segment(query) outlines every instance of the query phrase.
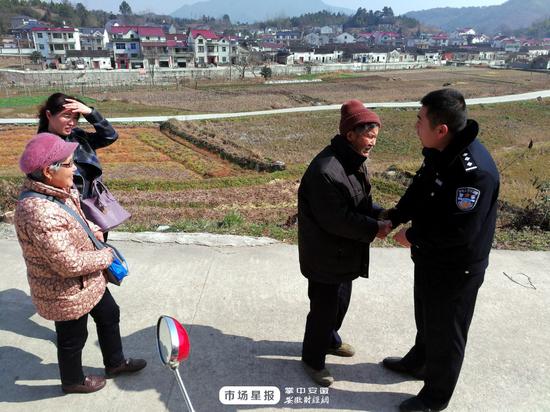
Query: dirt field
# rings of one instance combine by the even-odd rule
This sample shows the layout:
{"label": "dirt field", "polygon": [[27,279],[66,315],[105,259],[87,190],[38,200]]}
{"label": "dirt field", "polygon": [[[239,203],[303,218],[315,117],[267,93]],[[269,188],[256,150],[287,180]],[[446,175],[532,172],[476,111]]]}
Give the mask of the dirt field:
{"label": "dirt field", "polygon": [[[242,173],[241,169],[204,150],[198,149],[190,145],[184,146],[173,141],[161,133],[157,127],[126,127],[117,129],[120,136],[116,143],[109,147],[98,151],[105,171],[105,175],[114,180],[121,180],[176,181],[238,175]],[[5,127],[0,127],[0,177],[15,177],[20,175],[17,161],[27,141],[37,130],[33,127]]]}
{"label": "dirt field", "polygon": [[[188,87],[181,90],[165,90],[161,93],[142,91],[117,93],[116,99],[147,105],[161,106],[179,109],[183,115],[187,112],[206,113],[263,110],[320,104],[337,104],[354,97],[367,102],[404,101],[418,100],[429,91],[450,85],[462,91],[467,98],[519,93],[530,91],[546,89],[550,88],[550,75],[541,73],[529,73],[521,71],[462,68],[446,68],[414,71],[392,71],[366,74],[362,77],[340,78],[335,74],[324,75],[321,83],[268,85],[253,81],[243,84],[223,84],[199,83],[197,88]],[[89,95],[99,100],[116,98],[108,93]]]}
{"label": "dirt field", "polygon": [[[269,236],[288,241],[296,241],[296,193],[300,177],[311,159],[337,131],[339,116],[338,110],[305,114],[277,115],[214,121],[193,122],[193,127],[211,133],[255,151],[268,159],[285,161],[288,170],[269,174],[242,169],[208,152],[186,143],[176,142],[160,132],[157,126],[117,127],[121,138],[115,144],[98,152],[104,167],[105,180],[117,197],[134,215],[121,230],[154,230],[160,225],[170,225],[172,230],[201,231]],[[471,106],[470,117],[479,121],[481,128],[480,137],[494,155],[501,173],[501,199],[503,203],[495,247],[501,248],[547,249],[550,242],[550,231],[536,228],[550,213],[550,99],[508,104]],[[480,86],[494,84],[496,95],[543,88],[541,81],[549,78],[522,72],[506,72],[469,69],[444,72],[406,72],[406,79],[383,80],[379,74],[370,78],[327,81],[319,85],[288,86],[293,96],[317,96],[330,103],[352,97],[369,96],[368,90],[377,90],[376,101],[396,99],[413,100],[455,76],[472,91],[470,97],[494,93]],[[392,206],[406,187],[406,180],[389,178],[385,172],[389,167],[405,172],[414,172],[421,162],[420,146],[414,131],[416,110],[400,109],[379,109],[383,127],[369,163],[375,199],[385,207]],[[21,177],[16,162],[26,142],[35,132],[35,127],[0,127],[0,209],[8,210],[13,207]],[[287,86],[269,87],[272,94],[260,94],[264,87],[235,85],[227,88],[215,86],[197,91],[195,107],[210,104],[213,111],[245,110],[234,106],[239,99],[256,109],[277,103],[275,97],[285,99]],[[159,99],[174,99],[175,106],[178,94],[158,93]],[[384,84],[401,84],[404,89],[384,88]],[[104,112],[107,118],[112,116],[111,112]],[[191,99],[181,105],[193,104]],[[143,98],[136,95],[123,98]],[[216,104],[218,98],[223,107]]]}

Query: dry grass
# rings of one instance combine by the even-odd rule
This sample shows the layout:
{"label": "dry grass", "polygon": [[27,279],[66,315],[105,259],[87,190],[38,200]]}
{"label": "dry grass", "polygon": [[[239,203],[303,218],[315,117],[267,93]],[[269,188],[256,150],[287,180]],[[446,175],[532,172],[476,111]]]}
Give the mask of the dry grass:
{"label": "dry grass", "polygon": [[364,77],[339,78],[332,75],[325,75],[322,83],[271,85],[267,85],[253,81],[243,84],[221,84],[199,83],[198,89],[188,88],[181,90],[167,90],[162,93],[146,92],[121,92],[116,97],[145,105],[153,105],[177,108],[185,112],[198,112],[202,113],[262,110],[311,105],[315,103],[326,104],[339,104],[353,97],[368,102],[402,101],[417,100],[430,91],[449,85],[462,91],[467,98],[519,93],[548,88],[548,75],[543,73],[530,73],[508,70],[496,70],[476,68],[445,68],[411,71],[395,71],[372,73],[364,73]]}
{"label": "dry grass", "polygon": [[[296,212],[296,192],[300,176],[311,159],[326,145],[337,131],[339,111],[317,113],[268,116],[188,123],[189,128],[220,135],[266,158],[286,162],[288,170],[271,174],[244,170],[228,163],[217,156],[180,141],[175,141],[160,132],[156,126],[119,127],[120,139],[113,145],[98,152],[102,162],[106,179],[119,199],[134,214],[131,222],[121,229],[139,230],[154,229],[163,223],[179,230],[201,230],[270,236],[291,241],[296,241],[296,228],[292,218]],[[470,117],[479,121],[481,128],[480,138],[492,152],[501,171],[501,199],[513,208],[530,206],[540,195],[535,186],[541,182],[550,182],[550,98],[540,101],[470,107]],[[458,86],[471,87],[481,93],[488,92],[479,85],[494,85],[507,93],[525,91],[514,88],[531,84],[539,88],[539,77],[519,72],[497,72],[484,70],[440,72],[430,71],[400,74],[404,79],[382,80],[380,76],[370,79],[334,80],[321,87],[289,86],[288,92],[310,96],[320,93],[329,99],[357,97],[365,99],[365,90],[375,90],[370,100],[383,101],[393,92],[407,100],[418,97],[448,76],[457,76]],[[369,163],[375,200],[385,206],[392,206],[404,190],[404,183],[392,180],[382,173],[392,165],[403,171],[414,172],[421,162],[420,145],[414,131],[416,110],[398,109],[379,109],[383,127]],[[26,142],[35,132],[35,127],[2,127],[0,131],[0,178],[8,182],[0,192],[14,193],[13,177],[20,176],[17,160]],[[497,247],[547,249],[550,242],[550,233],[534,229],[516,230],[500,227],[497,232]],[[255,109],[276,103],[271,94],[251,95],[249,88],[261,92],[264,86],[239,85],[220,92],[222,86],[199,91],[215,99],[225,94],[225,109],[229,105],[237,111],[243,108],[233,106],[232,93],[249,93],[251,107]],[[9,200],[1,205],[13,205],[13,199]],[[393,87],[403,83],[403,89]],[[173,98],[164,92],[162,97]],[[427,74],[435,77],[428,81]]]}

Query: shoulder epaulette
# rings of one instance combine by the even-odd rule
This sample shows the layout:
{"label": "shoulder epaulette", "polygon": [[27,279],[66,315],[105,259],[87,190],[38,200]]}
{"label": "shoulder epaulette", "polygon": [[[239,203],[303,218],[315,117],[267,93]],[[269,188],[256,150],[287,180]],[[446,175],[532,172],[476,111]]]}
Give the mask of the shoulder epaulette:
{"label": "shoulder epaulette", "polygon": [[462,161],[463,166],[466,172],[467,171],[471,171],[477,169],[477,166],[472,156],[469,152],[470,151],[463,151],[460,156]]}

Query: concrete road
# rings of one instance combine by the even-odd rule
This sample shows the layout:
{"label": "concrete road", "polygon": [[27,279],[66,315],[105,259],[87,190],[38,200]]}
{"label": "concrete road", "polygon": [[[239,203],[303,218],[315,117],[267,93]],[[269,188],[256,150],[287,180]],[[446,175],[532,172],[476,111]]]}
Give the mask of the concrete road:
{"label": "concrete road", "polygon": [[[378,364],[383,357],[406,353],[414,338],[412,287],[412,266],[406,249],[373,249],[371,256],[371,278],[355,280],[352,303],[341,334],[358,352],[353,358],[328,357],[327,365],[337,380],[325,395],[310,381],[300,365],[301,342],[308,305],[305,280],[299,273],[297,247],[279,243],[243,246],[221,237],[211,246],[199,246],[196,241],[165,239],[167,243],[115,241],[115,245],[126,255],[131,266],[131,275],[122,286],[110,288],[121,308],[121,328],[126,356],[145,358],[150,365],[139,374],[109,380],[103,391],[86,395],[63,395],[59,384],[53,323],[37,316],[30,298],[19,244],[12,237],[0,240],[0,410],[5,411],[185,411],[183,399],[172,373],[159,364],[154,329],[159,315],[165,314],[177,317],[190,333],[191,351],[190,358],[179,367],[196,411],[275,410],[395,411],[400,402],[419,391],[421,384],[385,370]],[[493,251],[485,282],[481,288],[462,374],[448,411],[550,411],[550,252]],[[280,400],[276,405],[224,406],[219,400],[220,389],[226,386],[273,386],[280,391]],[[83,354],[85,373],[103,373],[101,358],[93,323],[90,319],[88,341]],[[124,235],[116,234],[115,239],[126,239]]]}
{"label": "concrete road", "polygon": [[[341,104],[329,105],[310,106],[268,110],[244,112],[224,113],[216,113],[189,115],[154,116],[140,117],[123,117],[115,118],[109,117],[109,122],[114,123],[163,122],[171,118],[181,121],[206,120],[269,115],[293,113],[340,110]],[[468,99],[466,101],[467,105],[490,104],[520,101],[530,100],[550,97],[550,89],[511,95],[496,96]],[[374,108],[387,107],[389,108],[420,107],[420,102],[416,101],[410,101],[408,102],[365,102],[365,107]],[[39,119],[33,118],[0,118],[0,124],[37,124]],[[79,122],[87,122],[82,117]]]}

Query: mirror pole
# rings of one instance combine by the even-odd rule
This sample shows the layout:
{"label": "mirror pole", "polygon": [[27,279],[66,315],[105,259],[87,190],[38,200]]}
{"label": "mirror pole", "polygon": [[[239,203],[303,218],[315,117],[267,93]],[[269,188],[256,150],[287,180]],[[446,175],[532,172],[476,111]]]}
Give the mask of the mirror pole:
{"label": "mirror pole", "polygon": [[175,375],[181,391],[184,396],[184,398],[187,408],[189,412],[195,412],[190,399],[187,392],[182,379],[179,372],[179,370],[177,367],[172,369]]}

